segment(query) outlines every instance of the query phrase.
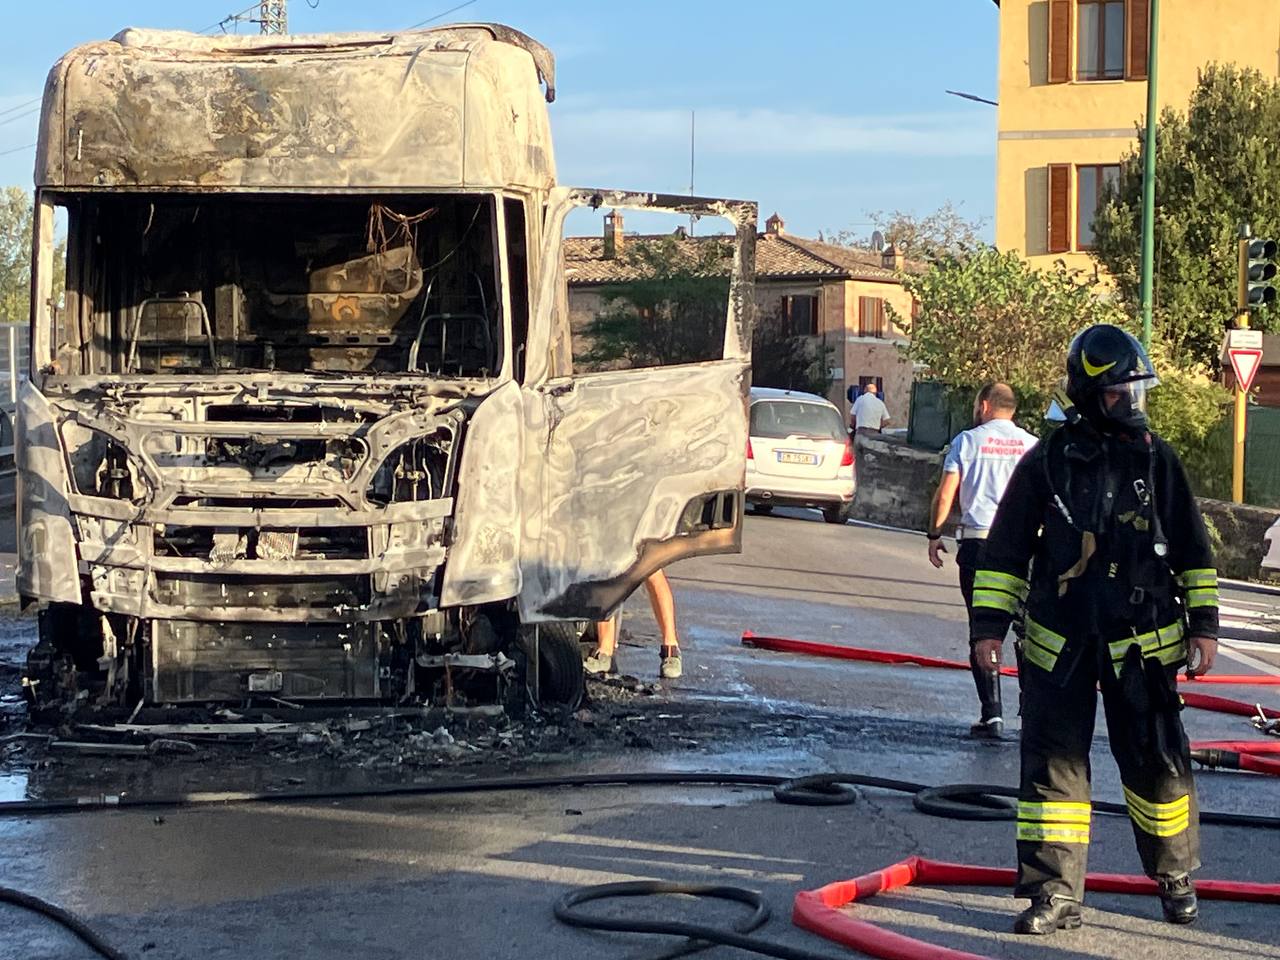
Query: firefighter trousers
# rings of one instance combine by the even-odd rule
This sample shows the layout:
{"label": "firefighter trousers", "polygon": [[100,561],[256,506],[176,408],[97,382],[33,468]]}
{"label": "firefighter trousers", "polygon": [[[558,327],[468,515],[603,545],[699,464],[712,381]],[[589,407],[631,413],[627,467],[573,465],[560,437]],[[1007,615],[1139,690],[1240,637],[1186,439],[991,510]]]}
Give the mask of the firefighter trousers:
{"label": "firefighter trousers", "polygon": [[[1017,820],[1018,880],[1015,895],[1020,897],[1065,896],[1078,901],[1083,899],[1091,816],[1089,755],[1096,715],[1097,689],[1100,679],[1111,750],[1120,770],[1125,800],[1143,868],[1149,877],[1188,873],[1199,867],[1198,807],[1183,736],[1181,771],[1170,770],[1168,763],[1142,743],[1110,663],[1086,650],[1063,688],[1038,667],[1024,661],[1021,673],[1022,699],[1021,778]],[[1173,685],[1176,671],[1168,670],[1168,682]]]}

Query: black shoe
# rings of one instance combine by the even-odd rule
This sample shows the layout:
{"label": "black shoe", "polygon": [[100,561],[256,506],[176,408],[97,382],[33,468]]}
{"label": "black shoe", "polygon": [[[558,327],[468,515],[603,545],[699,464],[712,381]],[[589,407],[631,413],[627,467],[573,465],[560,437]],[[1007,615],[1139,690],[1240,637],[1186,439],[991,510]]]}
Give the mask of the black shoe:
{"label": "black shoe", "polygon": [[1002,739],[1003,731],[1003,721],[1000,716],[988,719],[981,720],[970,726],[969,736],[974,739],[998,740]]}
{"label": "black shoe", "polygon": [[1018,934],[1045,935],[1054,933],[1057,929],[1075,929],[1082,925],[1081,903],[1061,895],[1033,899],[1031,905],[1018,916],[1014,925],[1014,932]]}
{"label": "black shoe", "polygon": [[1198,917],[1198,903],[1193,883],[1186,873],[1156,878],[1165,921],[1176,924],[1189,924],[1195,922]]}

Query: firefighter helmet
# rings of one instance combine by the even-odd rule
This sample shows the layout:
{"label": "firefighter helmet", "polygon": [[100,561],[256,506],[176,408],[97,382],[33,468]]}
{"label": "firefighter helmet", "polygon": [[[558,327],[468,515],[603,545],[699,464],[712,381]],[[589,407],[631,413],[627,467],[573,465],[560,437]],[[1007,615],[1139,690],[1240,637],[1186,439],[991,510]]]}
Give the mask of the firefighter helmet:
{"label": "firefighter helmet", "polygon": [[1079,413],[1100,427],[1117,427],[1143,431],[1147,429],[1146,391],[1159,382],[1147,352],[1135,337],[1118,327],[1107,324],[1097,324],[1081,332],[1072,340],[1068,353],[1065,392]]}

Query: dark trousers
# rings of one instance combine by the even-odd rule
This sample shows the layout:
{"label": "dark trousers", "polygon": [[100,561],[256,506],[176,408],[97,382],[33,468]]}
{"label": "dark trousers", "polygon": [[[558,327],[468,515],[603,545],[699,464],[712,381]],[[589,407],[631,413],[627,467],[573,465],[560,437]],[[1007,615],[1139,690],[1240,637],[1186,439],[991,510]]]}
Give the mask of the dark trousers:
{"label": "dark trousers", "polygon": [[[1138,743],[1139,727],[1125,701],[1110,662],[1100,666],[1098,656],[1089,649],[1062,688],[1038,667],[1026,663],[1021,675],[1022,697],[1021,778],[1018,818],[1018,882],[1015,896],[1028,897],[1063,895],[1079,901],[1083,898],[1089,836],[1091,772],[1089,754],[1096,714],[1097,686],[1101,682],[1110,746],[1119,768],[1137,847],[1145,872],[1151,877],[1189,872],[1199,867],[1198,805],[1183,735],[1180,750],[1182,771],[1176,773],[1151,746]],[[1175,671],[1170,670],[1167,679],[1173,685]]]}
{"label": "dark trousers", "polygon": [[[981,719],[985,721],[997,717],[1002,717],[1002,702],[999,672],[991,668],[998,665],[977,663],[971,648],[970,655],[970,665],[981,707]],[[976,571],[981,561],[981,555],[985,540],[971,538],[960,541],[957,548],[956,562],[959,572],[960,585],[967,611],[971,612]]]}

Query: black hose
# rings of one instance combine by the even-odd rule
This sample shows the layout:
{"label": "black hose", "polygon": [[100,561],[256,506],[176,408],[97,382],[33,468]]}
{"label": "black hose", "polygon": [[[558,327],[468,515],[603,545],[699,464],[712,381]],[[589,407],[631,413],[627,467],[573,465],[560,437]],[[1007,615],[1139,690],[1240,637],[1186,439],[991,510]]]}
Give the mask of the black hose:
{"label": "black hose", "polygon": [[[340,800],[368,797],[447,795],[567,787],[610,786],[699,785],[772,787],[777,802],[804,805],[849,805],[858,799],[852,785],[913,794],[915,807],[922,812],[946,818],[977,820],[1015,820],[1016,808],[1000,798],[1018,796],[1015,789],[999,785],[959,784],[931,787],[920,783],[847,773],[829,773],[800,777],[753,774],[661,771],[496,778],[474,780],[280,792],[187,793],[164,796],[102,795],[76,798],[0,801],[0,817],[50,815],[98,810]],[[693,942],[669,956],[686,954],[719,943],[786,960],[828,960],[832,958],[745,936],[765,921],[755,922],[763,903],[756,893],[738,888],[652,882],[609,884],[572,891],[556,903],[556,917],[569,925],[622,932],[661,933],[690,938]],[[602,918],[572,911],[577,904],[605,898],[675,893],[735,900],[755,907],[757,912],[730,931],[686,923]],[[109,960],[125,960],[125,955],[106,944],[78,918],[59,907],[22,892],[0,887],[0,900],[36,911],[64,925]],[[1201,823],[1280,830],[1280,818],[1201,811]],[[1125,814],[1125,805],[1099,802],[1092,806],[1097,812]]]}
{"label": "black hose", "polygon": [[[751,786],[772,787],[778,802],[801,805],[845,805],[855,803],[857,795],[849,786],[867,787],[914,794],[916,808],[927,814],[954,819],[985,820],[1015,820],[1015,807],[995,798],[1017,796],[1016,789],[1000,785],[962,784],[936,786],[851,773],[829,773],[800,777],[731,773],[649,771],[645,772],[516,777],[277,792],[204,792],[154,796],[106,795],[56,799],[31,799],[0,802],[0,817],[50,815],[110,809],[165,808],[252,803],[308,802],[377,797],[449,795],[565,787],[687,785]],[[1280,817],[1200,811],[1200,823],[1280,830]],[[1093,809],[1101,813],[1128,814],[1124,804],[1094,802]]]}
{"label": "black hose", "polygon": [[[739,887],[676,883],[661,881],[637,881],[607,884],[578,888],[567,893],[556,902],[552,911],[559,921],[571,926],[601,931],[672,935],[688,938],[694,950],[713,945],[725,945],[783,960],[836,960],[830,956],[746,935],[768,922],[770,910],[762,894]],[[678,921],[661,921],[607,917],[576,912],[573,907],[595,900],[654,895],[679,895],[739,902],[754,908],[749,916],[735,923],[731,930]]]}
{"label": "black hose", "polygon": [[98,954],[107,960],[128,960],[125,954],[106,942],[80,918],[63,908],[27,893],[6,887],[0,886],[0,902],[5,902],[40,914],[54,921],[75,935]]}

